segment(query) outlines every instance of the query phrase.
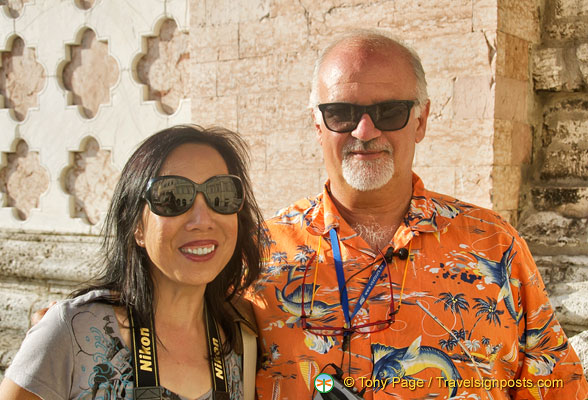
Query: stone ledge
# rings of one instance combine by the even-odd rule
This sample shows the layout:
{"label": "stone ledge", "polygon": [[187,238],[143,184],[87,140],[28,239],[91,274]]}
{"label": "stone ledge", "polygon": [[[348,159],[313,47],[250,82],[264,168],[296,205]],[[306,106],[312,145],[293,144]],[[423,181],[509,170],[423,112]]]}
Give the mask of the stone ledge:
{"label": "stone ledge", "polygon": [[570,345],[572,346],[579,357],[581,361],[584,368],[584,374],[588,379],[588,331],[584,331],[570,338],[569,341]]}
{"label": "stone ledge", "polygon": [[91,278],[95,272],[89,265],[96,259],[100,240],[99,236],[61,234],[38,232],[27,233],[4,230],[0,230],[0,252],[3,256],[0,260],[0,277],[9,277],[21,279],[50,280],[78,282]]}
{"label": "stone ledge", "polygon": [[532,252],[535,256],[548,255],[584,255],[588,254],[588,219],[584,218],[568,218],[551,211],[534,212],[522,218],[518,226],[520,233],[527,241]]}
{"label": "stone ledge", "polygon": [[549,211],[553,210],[565,217],[576,218],[588,218],[588,187],[555,187],[537,187],[532,189],[533,203],[534,207],[539,211]]}
{"label": "stone ledge", "polygon": [[[588,329],[588,295],[588,281],[582,282],[574,282],[558,284],[551,288],[550,302],[555,310],[558,320],[566,332],[571,336],[572,333],[578,333],[578,330],[584,331]],[[568,326],[572,327],[571,331],[565,330]]]}

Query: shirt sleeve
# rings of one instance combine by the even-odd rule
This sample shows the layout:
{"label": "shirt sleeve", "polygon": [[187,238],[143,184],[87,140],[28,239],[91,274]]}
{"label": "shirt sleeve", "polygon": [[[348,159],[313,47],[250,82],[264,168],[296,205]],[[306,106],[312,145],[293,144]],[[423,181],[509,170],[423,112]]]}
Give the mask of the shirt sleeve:
{"label": "shirt sleeve", "polygon": [[516,382],[520,385],[510,392],[512,399],[570,399],[585,400],[588,395],[588,387],[580,361],[554,314],[544,284],[529,250],[525,242],[519,236],[520,244],[518,251],[518,271],[514,284],[519,287],[519,299],[521,303],[523,312],[519,325],[519,350],[522,362]]}
{"label": "shirt sleeve", "polygon": [[23,388],[46,400],[59,400],[68,399],[71,391],[74,357],[70,325],[66,321],[64,317],[64,309],[60,303],[50,308],[43,318],[29,330],[20,348],[5,375],[7,377]]}

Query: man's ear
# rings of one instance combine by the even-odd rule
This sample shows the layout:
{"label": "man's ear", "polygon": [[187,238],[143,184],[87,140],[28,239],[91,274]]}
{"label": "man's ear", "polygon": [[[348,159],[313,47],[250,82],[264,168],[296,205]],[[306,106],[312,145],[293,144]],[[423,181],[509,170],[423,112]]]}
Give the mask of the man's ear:
{"label": "man's ear", "polygon": [[321,129],[320,120],[320,115],[317,115],[318,110],[317,112],[315,109],[311,109],[311,115],[314,126],[316,130],[316,138],[319,144],[322,145],[322,137],[321,133],[322,133]]}
{"label": "man's ear", "polygon": [[422,106],[421,110],[421,114],[417,118],[418,125],[416,131],[415,138],[415,142],[418,143],[424,139],[426,131],[428,117],[430,110],[430,100],[426,100],[428,101]]}
{"label": "man's ear", "polygon": [[143,227],[143,222],[141,221],[140,220],[134,232],[134,237],[136,242],[138,246],[145,248],[144,232]]}

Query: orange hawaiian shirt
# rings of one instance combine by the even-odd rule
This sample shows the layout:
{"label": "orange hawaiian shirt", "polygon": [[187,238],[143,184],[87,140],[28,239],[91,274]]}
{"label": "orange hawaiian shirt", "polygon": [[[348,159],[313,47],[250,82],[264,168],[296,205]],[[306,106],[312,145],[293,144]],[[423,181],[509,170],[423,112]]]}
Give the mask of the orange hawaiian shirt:
{"label": "orange hawaiian shirt", "polygon": [[[588,395],[588,385],[578,358],[554,315],[541,278],[526,244],[513,227],[495,213],[425,189],[421,180],[414,174],[412,199],[408,212],[389,245],[395,254],[382,264],[389,247],[377,253],[343,220],[330,198],[328,181],[323,193],[314,198],[302,200],[285,209],[267,222],[270,235],[269,252],[261,279],[255,285],[253,302],[265,359],[257,378],[257,394],[260,399],[311,399],[320,390],[329,390],[333,382],[325,380],[323,373],[338,377],[343,385],[360,392],[364,399],[585,399]],[[332,245],[332,228],[337,233],[350,312],[354,310],[360,296],[367,294],[367,300],[361,303],[349,324],[345,322]],[[374,286],[368,295],[366,285]]]}

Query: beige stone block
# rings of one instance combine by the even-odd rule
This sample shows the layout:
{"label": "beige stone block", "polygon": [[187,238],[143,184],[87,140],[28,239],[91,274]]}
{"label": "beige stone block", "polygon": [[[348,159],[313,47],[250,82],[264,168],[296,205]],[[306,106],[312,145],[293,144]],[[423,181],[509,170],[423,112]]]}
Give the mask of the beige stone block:
{"label": "beige stone block", "polygon": [[304,90],[307,94],[307,98],[302,104],[305,108],[308,103],[308,97],[310,90],[314,64],[317,57],[317,52],[308,48],[299,51],[287,53],[283,53],[276,55],[276,61],[275,68],[277,72],[277,82],[281,91],[297,91]]}
{"label": "beige stone block", "polygon": [[239,56],[239,33],[238,24],[224,24],[226,25],[204,26],[192,26],[190,30],[190,39],[194,62],[201,63],[211,61],[237,59]]}
{"label": "beige stone block", "polygon": [[192,122],[204,127],[219,126],[232,130],[237,130],[237,100],[236,96],[223,96],[221,97],[192,97],[191,102],[191,108]]}
{"label": "beige stone block", "polygon": [[588,21],[584,18],[564,18],[562,19],[556,19],[553,23],[549,24],[545,27],[545,31],[549,38],[560,40],[579,39],[584,41],[588,33]]}
{"label": "beige stone block", "polygon": [[482,164],[475,167],[477,168],[456,168],[456,180],[455,197],[467,202],[469,202],[485,208],[492,208],[491,192],[493,186],[491,176],[493,167]]}
{"label": "beige stone block", "polygon": [[583,79],[576,72],[576,68],[572,68],[566,61],[566,57],[567,50],[563,48],[547,48],[545,49],[539,49],[534,52],[533,59],[534,64],[533,69],[533,76],[534,86],[536,90],[546,90],[557,91],[564,90],[569,91],[579,89]]}
{"label": "beige stone block", "polygon": [[458,76],[482,76],[493,75],[491,60],[488,53],[494,48],[487,41],[484,33],[478,32],[473,32],[466,34],[452,35],[448,35],[415,40],[413,46],[420,56],[427,76],[438,78],[452,78]]}
{"label": "beige stone block", "polygon": [[203,6],[197,7],[197,10],[200,24],[215,25],[231,24],[239,22],[241,3],[240,1],[228,0],[198,0],[205,5]]}
{"label": "beige stone block", "polygon": [[496,31],[498,24],[498,5],[497,7],[498,0],[474,0],[472,6],[472,31]]}
{"label": "beige stone block", "polygon": [[289,0],[272,0],[269,5],[270,13],[270,18],[278,16],[282,16],[296,14],[304,14],[306,10],[301,2]]}
{"label": "beige stone block", "polygon": [[556,18],[579,17],[588,16],[588,0],[555,0],[555,5],[554,9]]}
{"label": "beige stone block", "polygon": [[304,15],[292,15],[280,16],[273,18],[264,18],[258,21],[243,22],[239,24],[239,57],[256,57],[279,52],[284,53],[299,51],[307,46],[308,30],[307,21]]}
{"label": "beige stone block", "polygon": [[[318,15],[314,13],[311,28],[311,34],[317,34],[323,37],[331,37],[348,32],[353,29],[387,27],[394,26],[395,3],[388,1],[373,3],[350,4],[347,6],[336,6],[324,11],[324,5],[321,5],[322,13],[320,10]],[[325,41],[321,40],[322,44],[318,47],[324,47]],[[397,28],[395,32],[400,32]]]}
{"label": "beige stone block", "polygon": [[526,122],[528,118],[527,109],[528,83],[525,81],[520,81],[513,79],[497,76],[496,81],[495,98],[496,96],[495,114],[495,118],[522,122]]}
{"label": "beige stone block", "polygon": [[191,86],[193,89],[191,93],[191,97],[217,96],[217,68],[216,63],[211,62],[207,63],[202,63],[198,62],[197,57],[192,57],[191,60],[190,74]]}
{"label": "beige stone block", "polygon": [[453,112],[453,117],[457,119],[490,119],[494,114],[494,78],[491,76],[458,76],[454,82],[453,87],[453,96],[451,101]]}
{"label": "beige stone block", "polygon": [[429,99],[431,103],[430,107],[429,120],[444,119],[452,119],[453,117],[451,102],[453,95],[453,87],[455,78],[442,78],[438,79],[434,77],[427,77]]}
{"label": "beige stone block", "polygon": [[445,194],[451,196],[455,196],[455,168],[450,166],[427,167],[423,166],[415,166],[413,170],[421,179],[427,189],[439,193]]}
{"label": "beige stone block", "polygon": [[518,37],[533,43],[539,42],[540,36],[539,8],[536,0],[498,0],[498,31],[504,32]]}
{"label": "beige stone block", "polygon": [[279,97],[277,91],[272,91],[267,93],[244,93],[238,96],[238,125],[241,133],[265,135],[271,130],[284,126],[278,117]]}
{"label": "beige stone block", "polygon": [[446,133],[440,134],[430,135],[417,146],[417,152],[416,165],[421,166],[450,166],[470,168],[471,166],[486,165],[491,165],[493,161],[493,155],[492,138],[487,136],[478,136],[470,132],[454,131],[451,128],[452,123],[450,121],[443,127]]}
{"label": "beige stone block", "polygon": [[239,130],[239,132],[248,145],[250,157],[250,163],[249,170],[250,174],[260,171],[265,171],[267,167],[267,162],[266,158],[267,152],[267,141],[266,136],[262,135]]}
{"label": "beige stone block", "polygon": [[540,169],[540,175],[541,179],[578,180],[584,180],[588,179],[588,150],[583,145],[581,149],[576,146],[569,146],[551,145],[545,152],[545,160]]}
{"label": "beige stone block", "polygon": [[314,134],[315,130],[311,112],[306,106],[308,101],[308,90],[281,90],[278,94],[277,105],[276,103],[277,111],[276,115],[270,117],[270,125],[269,129],[274,130],[282,128],[299,128],[303,129]]}
{"label": "beige stone block", "polygon": [[259,201],[265,217],[270,217],[276,214],[276,212],[302,198],[312,197],[321,192],[322,192],[323,179],[321,179],[321,167],[300,168],[295,165],[291,165],[290,167],[269,169],[264,173],[260,184],[259,179],[254,187],[255,193],[262,193],[261,198]]}
{"label": "beige stone block", "polygon": [[585,43],[578,46],[576,50],[576,55],[584,84],[588,84],[588,43]]}
{"label": "beige stone block", "polygon": [[521,183],[521,169],[517,166],[494,166],[492,173],[492,208],[498,210],[515,210],[518,208],[519,194]]}
{"label": "beige stone block", "polygon": [[307,129],[297,129],[285,128],[283,129],[276,129],[268,133],[266,137],[267,141],[267,166],[268,170],[293,168],[307,168],[311,169],[320,167],[322,158],[322,150],[316,139],[315,133]]}
{"label": "beige stone block", "polygon": [[493,148],[494,150],[494,163],[498,166],[505,166],[509,165],[516,166],[523,164],[528,164],[530,161],[532,146],[532,135],[530,126],[528,124],[498,119],[495,119],[495,132]]}
{"label": "beige stone block", "polygon": [[496,75],[523,81],[528,79],[529,59],[529,43],[528,41],[506,33],[501,32],[497,32],[497,48]]}
{"label": "beige stone block", "polygon": [[240,22],[254,21],[263,19],[269,17],[271,0],[248,0],[246,1],[237,1],[239,4],[239,18]]}
{"label": "beige stone block", "polygon": [[472,32],[472,5],[470,0],[461,0],[451,1],[445,0],[443,1],[427,1],[416,3],[413,1],[398,1],[394,2],[395,8],[392,18],[387,18],[383,19],[379,22],[379,26],[385,28],[390,28],[396,34],[405,40],[417,40],[426,37],[433,37],[458,34],[467,34]]}
{"label": "beige stone block", "polygon": [[588,131],[588,120],[565,119],[556,120],[554,131],[552,128],[552,124],[549,125],[548,134],[551,135],[550,139],[552,144],[557,144],[572,148],[577,147],[588,147],[586,143],[586,135]]}
{"label": "beige stone block", "polygon": [[277,86],[277,75],[281,72],[276,70],[276,56],[265,56],[263,57],[249,58],[236,60],[222,61],[217,64],[217,96],[235,95],[243,92],[252,93],[264,93],[268,91],[275,90]]}

